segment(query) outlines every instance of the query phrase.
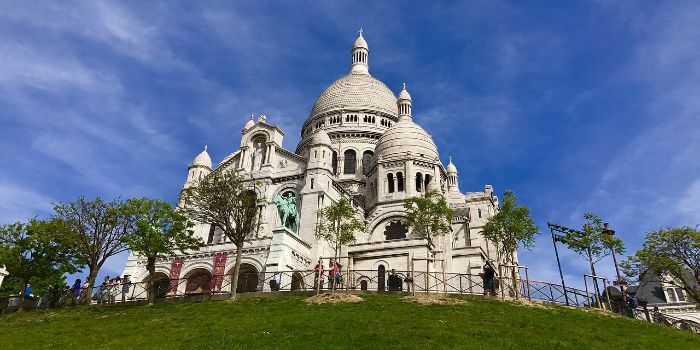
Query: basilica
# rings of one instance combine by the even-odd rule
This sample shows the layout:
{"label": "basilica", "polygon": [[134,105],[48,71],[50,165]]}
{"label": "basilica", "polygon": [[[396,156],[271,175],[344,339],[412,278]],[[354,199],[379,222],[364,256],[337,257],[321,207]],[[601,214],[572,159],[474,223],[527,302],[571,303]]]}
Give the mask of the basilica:
{"label": "basilica", "polygon": [[[414,119],[413,102],[405,84],[397,94],[369,72],[369,47],[361,32],[352,46],[350,72],[334,81],[318,97],[301,129],[301,140],[294,150],[283,147],[284,132],[267,116],[252,117],[242,127],[239,147],[214,166],[206,147],[189,165],[183,189],[214,172],[234,170],[255,182],[263,225],[262,230],[243,246],[241,273],[260,277],[239,284],[240,291],[266,291],[269,287],[265,281],[271,273],[282,272],[282,285],[301,290],[314,282],[302,280],[318,260],[333,256],[331,247],[314,235],[318,210],[344,197],[350,201],[366,224],[366,230],[358,234],[355,242],[342,247],[340,260],[344,271],[366,271],[346,281],[352,288],[385,291],[384,274],[391,270],[404,271],[445,271],[449,273],[480,274],[485,262],[496,258],[496,248],[479,234],[486,220],[498,210],[498,202],[491,185],[485,185],[482,191],[464,193],[459,188],[457,168],[450,158],[442,158],[431,136],[418,123],[420,114]],[[157,278],[170,282],[170,292],[207,291],[226,287],[222,282],[232,274],[236,248],[213,224],[197,223],[195,231],[207,244],[202,249],[157,262]],[[450,233],[435,240],[433,247],[427,247],[426,240],[418,238],[403,223],[405,199],[422,195],[427,190],[440,191],[455,212]],[[147,279],[144,261],[132,253],[123,271],[136,283]],[[290,220],[281,218],[277,209],[282,205],[292,206],[294,217]]]}

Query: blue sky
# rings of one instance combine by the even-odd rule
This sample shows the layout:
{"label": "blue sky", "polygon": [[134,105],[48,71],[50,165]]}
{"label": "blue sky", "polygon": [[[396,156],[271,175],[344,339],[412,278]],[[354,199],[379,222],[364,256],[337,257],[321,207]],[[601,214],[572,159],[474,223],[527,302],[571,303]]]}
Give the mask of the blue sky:
{"label": "blue sky", "polygon": [[[314,101],[326,86],[349,70],[349,50],[361,26],[370,47],[370,72],[397,92],[405,81],[413,98],[415,120],[433,135],[445,164],[451,154],[459,170],[461,191],[478,191],[490,183],[499,194],[510,188],[530,208],[543,233],[532,251],[520,253],[535,279],[558,281],[546,221],[579,228],[584,212],[592,211],[611,223],[632,252],[639,248],[644,232],[668,225],[695,225],[700,223],[700,79],[700,4],[690,1],[503,2],[490,0],[454,3],[418,2],[275,2],[199,2],[195,5],[179,2],[0,2],[0,167],[0,224],[50,214],[51,202],[73,200],[79,195],[111,197],[151,196],[174,202],[185,178],[187,165],[206,143],[215,163],[237,148],[241,128],[251,113],[268,115],[268,121],[286,130],[284,146],[293,151],[299,138],[299,130]],[[587,263],[572,253],[562,253],[567,280],[579,285]],[[102,274],[120,274],[126,256],[110,260]],[[610,260],[598,264],[603,274],[614,276]]]}

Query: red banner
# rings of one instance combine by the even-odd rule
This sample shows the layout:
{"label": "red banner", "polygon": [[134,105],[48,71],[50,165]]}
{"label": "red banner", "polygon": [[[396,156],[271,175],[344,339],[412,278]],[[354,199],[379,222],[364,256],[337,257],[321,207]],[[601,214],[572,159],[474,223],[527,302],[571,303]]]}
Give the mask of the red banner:
{"label": "red banner", "polygon": [[178,287],[179,281],[179,277],[182,267],[184,263],[184,258],[175,258],[171,265],[170,281],[169,292],[172,293],[176,293]]}
{"label": "red banner", "polygon": [[214,258],[213,276],[212,283],[212,290],[220,290],[223,282],[225,271],[225,267],[227,259],[227,252],[222,252],[216,254]]}

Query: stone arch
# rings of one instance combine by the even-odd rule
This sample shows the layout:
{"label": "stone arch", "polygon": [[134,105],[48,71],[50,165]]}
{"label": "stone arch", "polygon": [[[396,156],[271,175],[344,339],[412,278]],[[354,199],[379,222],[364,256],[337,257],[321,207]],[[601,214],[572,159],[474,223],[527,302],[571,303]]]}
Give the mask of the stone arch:
{"label": "stone arch", "polygon": [[357,151],[353,149],[349,148],[343,151],[343,174],[351,175],[356,174],[357,170]]}
{"label": "stone arch", "polygon": [[305,286],[304,279],[301,273],[297,271],[296,271],[292,273],[291,278],[291,285],[290,287],[291,291],[295,291],[306,290]]}
{"label": "stone arch", "polygon": [[236,293],[254,292],[258,290],[258,286],[260,282],[260,274],[258,269],[254,265],[247,263],[241,263]]}
{"label": "stone arch", "polygon": [[[132,282],[146,282],[149,276],[149,274],[147,270],[137,275],[139,276],[132,276]],[[157,266],[155,270],[155,274],[157,275],[162,274],[169,278],[171,272],[169,267],[159,266]]]}
{"label": "stone arch", "polygon": [[377,269],[377,291],[386,291],[386,272],[388,269],[387,265],[382,264],[378,264]]}
{"label": "stone arch", "polygon": [[211,291],[212,274],[210,270],[202,268],[196,268],[187,273],[184,277],[186,281],[185,293],[190,294],[207,293]]}
{"label": "stone arch", "polygon": [[148,276],[144,279],[140,281],[144,283],[144,288],[147,288],[148,284],[147,283],[152,280],[154,284],[155,298],[165,298],[170,290],[170,279],[169,275],[163,272],[156,272],[150,280]]}
{"label": "stone arch", "polygon": [[[402,221],[405,217],[405,213],[398,211],[390,211],[381,214],[373,218],[367,226],[366,236],[368,241],[370,241],[374,238],[381,236],[383,241],[383,234],[385,226],[391,221],[396,221],[394,220]],[[378,234],[379,235],[375,235],[375,231],[380,230]],[[407,236],[408,238],[410,235],[410,227]]]}

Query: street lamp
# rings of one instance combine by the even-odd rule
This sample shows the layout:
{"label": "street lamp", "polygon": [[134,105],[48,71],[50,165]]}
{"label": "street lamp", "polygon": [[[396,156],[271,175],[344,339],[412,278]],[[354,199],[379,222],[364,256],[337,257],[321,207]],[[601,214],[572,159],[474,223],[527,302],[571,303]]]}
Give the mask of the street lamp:
{"label": "street lamp", "polygon": [[[624,287],[628,283],[622,279],[620,273],[618,264],[616,259],[615,250],[614,246],[611,246],[611,252],[616,271],[617,276],[617,280],[613,282],[613,285],[620,286],[621,293],[623,294],[623,298],[627,299],[624,292]],[[604,222],[602,233],[610,235],[611,239],[615,234],[615,230],[611,229],[608,222]]]}

